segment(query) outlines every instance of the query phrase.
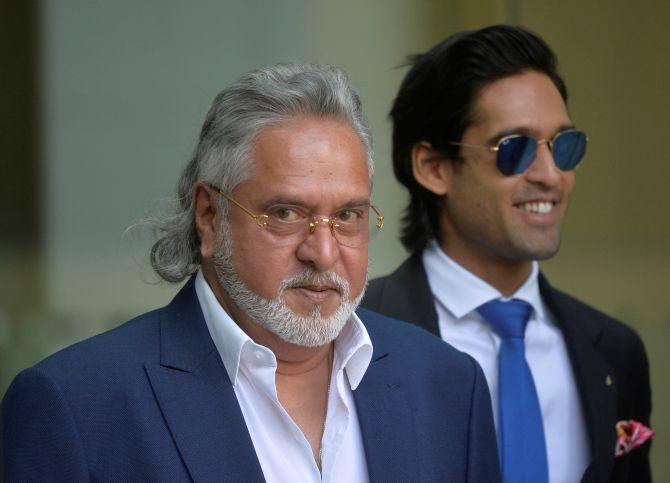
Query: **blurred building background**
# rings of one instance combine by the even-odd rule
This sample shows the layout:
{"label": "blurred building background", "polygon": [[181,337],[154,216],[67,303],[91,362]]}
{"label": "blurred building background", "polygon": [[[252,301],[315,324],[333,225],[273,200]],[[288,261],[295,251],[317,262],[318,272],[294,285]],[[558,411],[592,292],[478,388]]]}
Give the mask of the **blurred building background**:
{"label": "blurred building background", "polygon": [[657,433],[652,456],[656,481],[670,481],[670,418],[670,382],[663,372],[670,362],[670,273],[668,200],[667,187],[670,180],[670,93],[670,53],[667,26],[670,19],[670,2],[482,0],[342,0],[335,2],[304,0],[203,0],[185,3],[178,0],[76,0],[2,1],[0,22],[0,395],[18,371],[70,343],[117,325],[142,312],[167,303],[179,287],[158,282],[147,262],[152,233],[135,222],[169,206],[180,170],[193,146],[208,106],[217,92],[246,70],[281,61],[309,61],[343,66],[359,90],[375,135],[377,169],[374,198],[388,219],[383,236],[372,246],[371,275],[389,273],[405,256],[398,239],[398,220],[406,199],[390,170],[390,124],[386,115],[406,68],[400,67],[408,54],[423,51],[452,32],[504,22],[523,25],[541,34],[555,50],[570,92],[569,105],[573,121],[591,137],[587,159],[579,172],[559,256],[542,266],[555,285],[628,322],[640,332],[650,356],[654,402],[653,425]]}

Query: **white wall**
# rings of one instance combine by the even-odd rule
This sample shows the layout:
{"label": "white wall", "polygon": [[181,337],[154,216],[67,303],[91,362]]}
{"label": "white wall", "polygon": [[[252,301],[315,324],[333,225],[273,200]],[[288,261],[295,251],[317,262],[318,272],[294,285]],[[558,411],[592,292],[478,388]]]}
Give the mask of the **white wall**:
{"label": "white wall", "polygon": [[377,166],[375,202],[382,208],[388,220],[384,234],[372,245],[372,275],[391,270],[405,254],[397,240],[397,223],[405,195],[396,185],[390,166],[390,127],[386,115],[405,69],[397,69],[407,54],[427,48],[425,20],[430,14],[430,1],[417,10],[411,1],[338,2],[282,1],[131,1],[49,0],[42,4],[43,153],[46,296],[47,310],[80,320],[87,334],[98,331],[100,326],[121,322],[129,316],[166,303],[177,288],[166,284],[146,284],[156,280],[148,267],[146,230],[133,230],[122,239],[125,228],[159,208],[172,196],[179,172],[193,146],[208,106],[215,94],[242,73],[253,68],[282,61],[311,61],[337,65],[347,70],[360,91],[374,131]]}

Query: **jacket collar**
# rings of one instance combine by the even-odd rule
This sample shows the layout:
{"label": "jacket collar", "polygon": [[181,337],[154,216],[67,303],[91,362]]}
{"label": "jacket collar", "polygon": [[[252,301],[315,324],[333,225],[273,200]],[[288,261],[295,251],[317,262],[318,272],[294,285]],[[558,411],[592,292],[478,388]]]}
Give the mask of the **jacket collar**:
{"label": "jacket collar", "polygon": [[228,376],[209,334],[196,296],[192,278],[162,312],[160,318],[160,336],[161,356],[159,364],[145,364],[145,369],[157,400],[176,445],[192,479],[196,481],[217,480],[224,476],[232,480],[263,481],[262,471],[258,461],[238,403]]}

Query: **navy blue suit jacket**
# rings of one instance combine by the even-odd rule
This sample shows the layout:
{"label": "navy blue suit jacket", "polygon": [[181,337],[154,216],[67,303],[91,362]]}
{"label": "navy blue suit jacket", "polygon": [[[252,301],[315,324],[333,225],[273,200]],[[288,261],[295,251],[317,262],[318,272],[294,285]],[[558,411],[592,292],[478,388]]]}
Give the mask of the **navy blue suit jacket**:
{"label": "navy blue suit jacket", "polygon": [[[651,403],[648,362],[642,341],[634,331],[620,322],[551,287],[541,273],[539,279],[540,292],[564,336],[581,399],[589,434],[592,460],[582,479],[582,483],[626,482],[635,483],[647,483],[651,481],[649,458],[650,442],[646,443],[623,457],[614,458],[616,438],[615,426],[617,421],[633,419],[649,426]],[[423,264],[421,252],[416,252],[391,274],[372,281],[362,304],[369,309],[415,324],[439,336],[438,318],[433,297]]]}
{"label": "navy blue suit jacket", "polygon": [[[118,328],[65,349],[19,374],[7,391],[2,406],[5,476],[8,481],[31,479],[77,480],[226,481],[263,481],[263,475],[232,386],[219,355],[209,335],[191,279],[167,307],[143,315]],[[481,370],[472,359],[421,330],[363,309],[359,313],[375,346],[372,362],[354,396],[371,481],[410,481],[499,482],[497,453],[488,390]]]}

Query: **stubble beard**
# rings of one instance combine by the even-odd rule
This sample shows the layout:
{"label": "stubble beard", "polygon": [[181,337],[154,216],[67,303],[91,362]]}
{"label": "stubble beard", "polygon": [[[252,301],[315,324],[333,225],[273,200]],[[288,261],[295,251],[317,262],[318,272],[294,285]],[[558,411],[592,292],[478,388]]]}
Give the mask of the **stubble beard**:
{"label": "stubble beard", "polygon": [[522,231],[512,233],[508,236],[510,248],[510,259],[516,259],[525,261],[534,260],[546,260],[554,257],[559,250],[561,238],[561,219],[558,224],[550,229],[548,233],[536,235],[532,233],[528,236]]}
{"label": "stubble beard", "polygon": [[[219,282],[236,306],[261,327],[271,332],[285,342],[304,347],[316,347],[325,345],[335,340],[364,296],[365,288],[354,299],[350,299],[350,286],[348,281],[332,272],[320,272],[308,267],[299,273],[282,281],[274,299],[266,299],[253,292],[238,276],[232,263],[232,242],[226,232],[228,227],[224,220],[217,235],[216,252],[213,258],[214,266]],[[341,301],[335,312],[326,318],[321,315],[322,304],[314,304],[308,315],[299,315],[292,311],[284,302],[284,292],[288,289],[306,285],[325,285],[334,287],[340,295]]]}

